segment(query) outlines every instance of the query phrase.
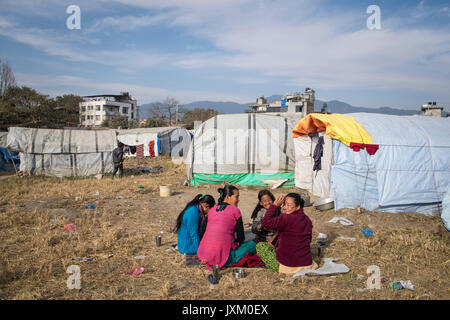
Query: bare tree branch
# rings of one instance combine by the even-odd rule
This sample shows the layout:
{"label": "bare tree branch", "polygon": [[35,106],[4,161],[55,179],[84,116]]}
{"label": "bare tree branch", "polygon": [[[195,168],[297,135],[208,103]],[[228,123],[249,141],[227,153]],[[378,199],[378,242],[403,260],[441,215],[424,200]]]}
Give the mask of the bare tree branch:
{"label": "bare tree branch", "polygon": [[15,86],[16,84],[14,75],[8,62],[7,61],[3,63],[2,63],[0,59],[0,96],[4,96],[3,95],[9,87]]}

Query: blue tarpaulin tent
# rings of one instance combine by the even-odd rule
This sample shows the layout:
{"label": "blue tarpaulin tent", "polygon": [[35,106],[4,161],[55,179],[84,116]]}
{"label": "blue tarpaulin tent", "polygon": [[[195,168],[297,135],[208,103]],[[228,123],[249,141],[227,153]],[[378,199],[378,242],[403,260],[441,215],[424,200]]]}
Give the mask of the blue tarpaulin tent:
{"label": "blue tarpaulin tent", "polygon": [[18,155],[12,152],[11,151],[12,159],[9,153],[7,148],[3,147],[0,147],[0,170],[3,171],[7,171],[14,170],[13,161],[17,168],[19,167],[20,161]]}
{"label": "blue tarpaulin tent", "polygon": [[375,114],[356,113],[347,115],[354,117],[367,131],[371,135],[374,144],[379,144],[379,149],[374,155],[370,155],[364,150],[356,152],[337,140],[333,140],[333,164],[331,170],[331,186],[335,199],[335,208],[354,208],[358,205],[369,210],[377,210],[392,212],[416,212],[428,214],[440,212],[443,198],[450,184],[450,118],[443,118],[419,116],[398,116]]}

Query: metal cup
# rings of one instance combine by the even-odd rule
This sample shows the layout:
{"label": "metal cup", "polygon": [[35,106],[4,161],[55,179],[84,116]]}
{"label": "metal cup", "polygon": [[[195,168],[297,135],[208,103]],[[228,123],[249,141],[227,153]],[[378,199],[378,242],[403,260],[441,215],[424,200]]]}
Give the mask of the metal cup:
{"label": "metal cup", "polygon": [[156,246],[161,246],[161,243],[162,237],[159,235],[155,237],[156,242]]}
{"label": "metal cup", "polygon": [[219,265],[215,265],[212,267],[213,271],[214,278],[219,278],[219,273],[220,267]]}
{"label": "metal cup", "polygon": [[236,279],[244,278],[245,276],[245,271],[242,269],[233,269],[232,273]]}

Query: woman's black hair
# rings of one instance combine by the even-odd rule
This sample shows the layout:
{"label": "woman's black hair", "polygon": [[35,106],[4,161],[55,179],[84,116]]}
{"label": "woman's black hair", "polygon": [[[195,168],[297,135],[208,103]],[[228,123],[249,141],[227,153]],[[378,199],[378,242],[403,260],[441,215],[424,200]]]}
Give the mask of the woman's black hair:
{"label": "woman's black hair", "polygon": [[289,197],[293,199],[296,206],[299,206],[300,204],[300,208],[303,208],[304,206],[304,201],[298,193],[290,193],[286,195],[286,198]]}
{"label": "woman's black hair", "polygon": [[261,190],[258,194],[258,203],[252,213],[251,218],[252,219],[256,218],[256,217],[258,213],[263,207],[264,206],[260,205],[261,200],[264,195],[268,195],[272,200],[273,203],[275,201],[275,197],[274,196],[269,190],[265,189],[263,190]]}
{"label": "woman's black hair", "polygon": [[211,208],[215,205],[215,201],[213,197],[209,195],[198,194],[194,199],[190,201],[180,213],[178,216],[176,221],[175,232],[177,232],[181,226],[183,218],[185,212],[190,206],[195,205],[201,203],[208,203],[210,208]]}
{"label": "woman's black hair", "polygon": [[227,185],[223,188],[218,188],[217,191],[218,191],[220,195],[218,201],[218,205],[221,205],[226,197],[227,196],[231,196],[234,194],[234,190],[239,190],[238,188],[232,185]]}

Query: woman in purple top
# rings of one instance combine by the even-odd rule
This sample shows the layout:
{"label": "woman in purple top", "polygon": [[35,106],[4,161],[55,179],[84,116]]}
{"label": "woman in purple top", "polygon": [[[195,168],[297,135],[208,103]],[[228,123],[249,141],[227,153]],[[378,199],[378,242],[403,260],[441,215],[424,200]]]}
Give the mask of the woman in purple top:
{"label": "woman in purple top", "polygon": [[[278,197],[267,211],[262,221],[262,228],[278,231],[278,235],[273,244],[275,250],[272,250],[267,243],[263,242],[258,244],[256,248],[258,255],[265,263],[268,268],[279,273],[293,274],[302,269],[314,269],[318,267],[312,260],[312,256],[310,246],[312,238],[312,223],[308,216],[303,212],[303,206],[304,202],[298,193],[289,193],[288,195]],[[277,210],[281,205],[283,209],[283,213],[275,218]]]}

